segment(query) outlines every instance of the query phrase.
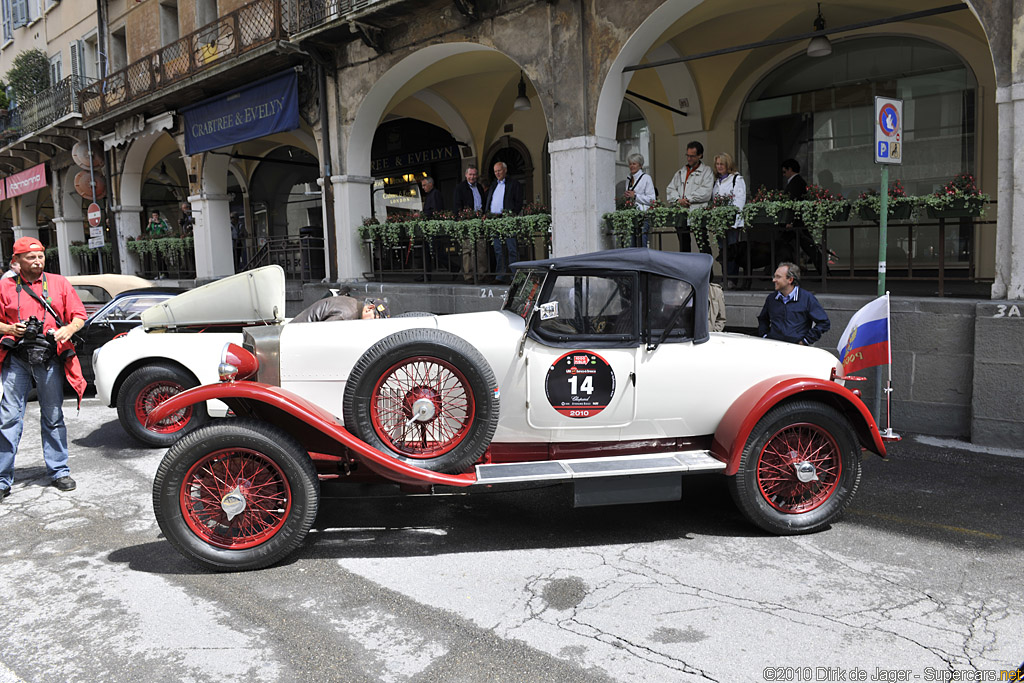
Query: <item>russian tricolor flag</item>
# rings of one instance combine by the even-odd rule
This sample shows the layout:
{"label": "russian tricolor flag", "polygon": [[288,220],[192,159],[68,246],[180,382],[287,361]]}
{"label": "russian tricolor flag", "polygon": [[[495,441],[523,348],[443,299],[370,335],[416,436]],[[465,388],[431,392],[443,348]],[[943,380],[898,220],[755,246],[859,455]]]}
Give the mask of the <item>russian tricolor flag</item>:
{"label": "russian tricolor flag", "polygon": [[851,374],[861,369],[880,365],[891,364],[889,297],[888,293],[871,302],[855,313],[842,335],[837,348],[846,374]]}

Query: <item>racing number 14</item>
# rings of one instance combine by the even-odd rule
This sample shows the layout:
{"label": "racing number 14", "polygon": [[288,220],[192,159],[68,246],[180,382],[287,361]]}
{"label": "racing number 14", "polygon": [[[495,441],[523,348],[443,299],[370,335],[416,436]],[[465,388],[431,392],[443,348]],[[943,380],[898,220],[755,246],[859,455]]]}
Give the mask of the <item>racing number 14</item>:
{"label": "racing number 14", "polygon": [[579,388],[577,390],[577,384],[578,376],[573,375],[568,378],[571,390],[571,394],[575,396],[581,394],[579,393],[593,394],[594,390],[593,385],[593,377],[589,375],[583,377],[583,381],[579,384]]}

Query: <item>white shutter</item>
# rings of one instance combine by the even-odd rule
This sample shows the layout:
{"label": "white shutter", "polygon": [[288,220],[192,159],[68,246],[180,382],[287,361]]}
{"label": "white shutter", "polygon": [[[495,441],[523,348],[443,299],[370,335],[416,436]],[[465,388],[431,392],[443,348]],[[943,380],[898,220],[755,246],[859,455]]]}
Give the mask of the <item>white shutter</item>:
{"label": "white shutter", "polygon": [[77,40],[70,43],[71,69],[72,75],[76,77],[81,81],[81,77],[83,74],[83,47],[81,41]]}
{"label": "white shutter", "polygon": [[13,31],[12,20],[13,16],[12,9],[11,0],[2,0],[2,4],[0,4],[0,10],[2,10],[3,32],[3,37],[4,41],[11,40],[13,39]]}
{"label": "white shutter", "polygon": [[13,28],[16,29],[26,25],[29,23],[28,0],[12,0],[13,20]]}

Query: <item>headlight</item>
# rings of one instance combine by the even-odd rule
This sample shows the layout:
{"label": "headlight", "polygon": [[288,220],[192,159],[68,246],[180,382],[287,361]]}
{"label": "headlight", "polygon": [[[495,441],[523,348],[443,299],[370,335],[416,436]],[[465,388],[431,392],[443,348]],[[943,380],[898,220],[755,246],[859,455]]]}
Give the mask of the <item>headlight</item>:
{"label": "headlight", "polygon": [[236,379],[249,379],[257,373],[259,365],[255,356],[240,345],[233,343],[227,343],[223,350],[220,364],[218,368],[218,374],[222,382],[234,381]]}

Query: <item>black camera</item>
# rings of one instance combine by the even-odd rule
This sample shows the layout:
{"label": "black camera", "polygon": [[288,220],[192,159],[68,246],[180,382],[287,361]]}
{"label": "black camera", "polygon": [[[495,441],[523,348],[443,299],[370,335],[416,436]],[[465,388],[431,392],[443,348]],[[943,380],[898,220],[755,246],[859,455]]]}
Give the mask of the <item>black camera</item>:
{"label": "black camera", "polygon": [[31,342],[43,334],[43,323],[34,315],[25,321],[25,331],[21,339],[26,342]]}

